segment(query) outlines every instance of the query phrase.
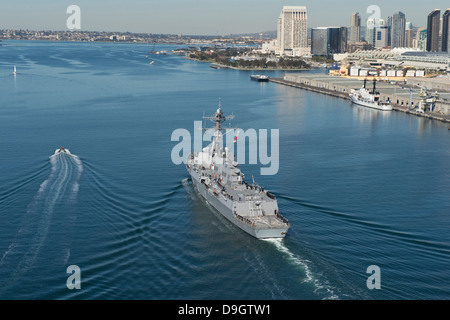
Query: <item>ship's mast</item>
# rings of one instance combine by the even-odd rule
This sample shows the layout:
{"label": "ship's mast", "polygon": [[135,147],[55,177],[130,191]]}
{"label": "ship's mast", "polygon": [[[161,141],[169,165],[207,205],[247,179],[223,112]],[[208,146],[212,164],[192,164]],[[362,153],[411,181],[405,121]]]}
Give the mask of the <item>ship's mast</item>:
{"label": "ship's mast", "polygon": [[[222,130],[227,129],[222,127],[222,123],[228,120],[234,119],[234,115],[224,116],[224,115],[221,109],[221,98],[219,98],[219,103],[217,111],[211,116],[209,117],[203,117],[203,119],[206,119],[211,121],[215,123],[214,129],[213,148],[213,153],[218,152],[220,147],[223,143],[222,142]],[[203,130],[213,129],[211,128],[205,128],[204,126]]]}
{"label": "ship's mast", "polygon": [[226,118],[223,114],[221,108],[221,98],[219,98],[219,103],[218,108],[215,114],[214,115],[216,124],[215,125],[215,129],[216,131],[220,131],[221,130],[221,126],[222,122],[226,121]]}

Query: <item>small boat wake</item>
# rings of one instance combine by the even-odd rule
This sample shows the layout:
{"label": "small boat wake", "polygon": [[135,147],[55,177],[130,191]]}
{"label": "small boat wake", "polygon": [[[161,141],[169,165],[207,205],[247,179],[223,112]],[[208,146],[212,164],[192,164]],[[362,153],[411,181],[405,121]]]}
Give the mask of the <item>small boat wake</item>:
{"label": "small boat wake", "polygon": [[301,258],[292,252],[284,243],[284,239],[265,239],[264,241],[268,242],[273,244],[277,250],[284,254],[289,262],[293,265],[299,267],[305,274],[305,279],[302,281],[306,283],[311,283],[315,288],[314,292],[321,297],[326,300],[335,300],[339,299],[338,295],[334,292],[337,291],[329,284],[327,280],[319,279],[319,277],[315,276],[312,271],[310,266],[312,263],[311,261]]}
{"label": "small boat wake", "polygon": [[[54,151],[54,154],[49,157],[49,161],[51,166],[48,178],[42,182],[38,190],[28,205],[27,212],[24,216],[21,226],[14,239],[0,259],[0,274],[2,274],[0,281],[0,291],[6,284],[12,284],[16,281],[33,266],[41,250],[46,242],[55,212],[63,214],[59,219],[72,220],[74,219],[72,207],[76,202],[79,189],[79,183],[83,170],[83,164],[79,157],[71,153],[69,150],[62,147]],[[55,230],[58,232],[70,232],[70,225],[68,229],[64,230]],[[63,243],[59,243],[54,245],[59,248]],[[70,248],[64,248],[65,252],[70,252]],[[67,247],[67,241],[63,240],[63,241]]]}

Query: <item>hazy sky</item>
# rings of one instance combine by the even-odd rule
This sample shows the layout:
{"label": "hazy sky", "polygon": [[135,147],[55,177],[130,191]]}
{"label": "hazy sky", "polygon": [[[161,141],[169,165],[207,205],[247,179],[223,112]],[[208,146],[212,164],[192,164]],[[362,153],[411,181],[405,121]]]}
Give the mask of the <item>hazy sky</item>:
{"label": "hazy sky", "polygon": [[308,15],[308,27],[329,26],[350,26],[350,15],[354,12],[360,12],[363,24],[369,15],[365,12],[370,5],[376,5],[380,7],[382,19],[399,10],[405,13],[407,21],[411,21],[416,26],[425,27],[428,13],[437,8],[443,12],[450,4],[449,0],[434,0],[430,1],[404,0],[347,0],[336,1],[328,0],[302,1],[294,0],[171,0],[69,0],[0,0],[0,29],[63,30],[67,29],[66,21],[69,16],[66,12],[67,7],[72,4],[80,6],[81,12],[81,30],[92,31],[123,31],[152,33],[224,35],[234,33],[246,33],[276,30],[276,21],[283,5],[299,5],[307,7]]}

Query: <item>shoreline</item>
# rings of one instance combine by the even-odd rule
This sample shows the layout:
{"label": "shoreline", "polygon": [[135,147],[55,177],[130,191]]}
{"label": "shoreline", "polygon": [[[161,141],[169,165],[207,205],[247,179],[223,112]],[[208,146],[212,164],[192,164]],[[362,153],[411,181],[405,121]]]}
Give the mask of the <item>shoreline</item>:
{"label": "shoreline", "polygon": [[[269,82],[271,82],[279,84],[293,87],[303,89],[314,92],[328,95],[340,98],[347,100],[351,100],[347,93],[345,93],[324,88],[322,88],[295,82],[287,81],[282,78],[269,78]],[[450,115],[446,115],[442,114],[427,112],[429,113],[420,113],[413,110],[407,107],[392,103],[393,111],[396,111],[421,117],[446,123],[450,123]]]}
{"label": "shoreline", "polygon": [[193,58],[188,57],[186,56],[185,58],[192,61],[204,63],[210,63],[212,68],[215,68],[212,66],[217,66],[217,69],[229,69],[243,71],[307,71],[314,70],[314,68],[252,68],[236,67],[220,64],[216,62],[213,60],[201,60]]}

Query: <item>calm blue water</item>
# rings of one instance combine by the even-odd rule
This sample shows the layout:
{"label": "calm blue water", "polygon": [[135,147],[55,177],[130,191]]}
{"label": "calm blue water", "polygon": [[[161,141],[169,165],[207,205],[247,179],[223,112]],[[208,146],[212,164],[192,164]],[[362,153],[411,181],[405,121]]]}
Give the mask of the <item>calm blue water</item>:
{"label": "calm blue water", "polygon": [[[446,124],[395,112],[385,113],[356,106],[344,100],[271,83],[257,83],[249,80],[249,72],[210,69],[208,64],[192,62],[178,56],[147,56],[152,45],[126,44],[4,41],[0,51],[0,299],[450,299],[450,195],[450,134]],[[215,111],[220,96],[225,113],[235,113],[234,125],[245,129],[280,129],[280,170],[276,176],[260,176],[260,165],[243,165],[243,172],[277,195],[281,212],[291,223],[291,228],[283,241],[260,241],[245,234],[216,214],[196,196],[184,166],[171,163],[171,150],[177,143],[170,140],[174,129],[184,128],[193,133],[194,121]],[[69,290],[66,285],[69,265],[77,265],[81,270],[81,290]],[[369,265],[378,265],[381,272],[381,289],[369,290],[366,285]],[[73,155],[52,155],[59,146],[66,146]],[[19,73],[15,78],[11,74],[15,64]]]}

